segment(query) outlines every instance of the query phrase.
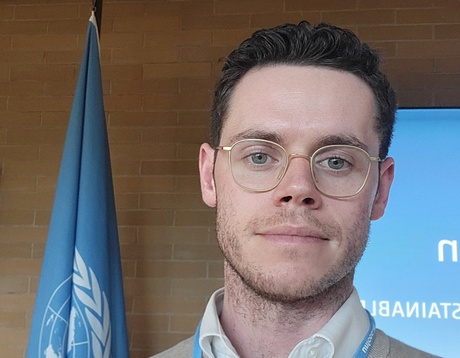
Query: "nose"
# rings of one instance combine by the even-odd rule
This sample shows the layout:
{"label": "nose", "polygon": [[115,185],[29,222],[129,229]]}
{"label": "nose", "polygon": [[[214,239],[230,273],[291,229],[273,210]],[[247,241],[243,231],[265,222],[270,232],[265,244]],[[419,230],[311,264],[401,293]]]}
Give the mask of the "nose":
{"label": "nose", "polygon": [[308,155],[292,154],[289,157],[285,174],[281,181],[274,190],[274,197],[275,205],[279,206],[288,205],[305,205],[313,209],[318,208],[321,204],[322,197],[320,192],[316,188],[311,172],[310,166],[311,164],[311,159]]}

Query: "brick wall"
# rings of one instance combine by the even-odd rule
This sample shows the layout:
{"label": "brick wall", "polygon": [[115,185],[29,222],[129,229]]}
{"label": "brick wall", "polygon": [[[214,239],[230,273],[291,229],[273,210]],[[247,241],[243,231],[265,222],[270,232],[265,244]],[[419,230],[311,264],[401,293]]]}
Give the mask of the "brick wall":
{"label": "brick wall", "polygon": [[[306,19],[313,23],[324,21],[350,28],[382,51],[389,76],[397,89],[400,105],[405,107],[460,106],[460,3],[456,0],[234,0],[200,0],[166,1],[106,0],[103,7],[101,43],[104,87],[123,263],[131,357],[146,357],[190,335],[194,330],[209,294],[222,283],[221,255],[215,243],[213,227],[214,215],[200,200],[196,159],[200,142],[207,141],[210,94],[220,66],[218,59],[225,56],[231,48],[258,28]],[[65,133],[91,6],[91,0],[3,0],[0,4],[0,342],[3,357],[20,357],[24,355]]]}

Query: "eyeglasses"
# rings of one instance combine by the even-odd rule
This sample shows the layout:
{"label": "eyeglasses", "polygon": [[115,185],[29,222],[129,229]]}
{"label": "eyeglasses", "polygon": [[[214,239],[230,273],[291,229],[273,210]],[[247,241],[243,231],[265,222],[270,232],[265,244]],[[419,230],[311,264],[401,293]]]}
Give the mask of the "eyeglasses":
{"label": "eyeglasses", "polygon": [[230,146],[217,146],[216,150],[228,151],[229,163],[234,180],[241,187],[252,192],[263,192],[272,190],[280,183],[286,173],[291,158],[304,158],[310,161],[310,170],[316,189],[326,196],[338,198],[350,197],[359,193],[364,187],[368,179],[372,162],[382,162],[381,158],[371,156],[364,150],[358,147],[350,145],[330,145],[319,148],[311,155],[307,155],[294,153],[290,154],[279,144],[264,139],[243,139]]}

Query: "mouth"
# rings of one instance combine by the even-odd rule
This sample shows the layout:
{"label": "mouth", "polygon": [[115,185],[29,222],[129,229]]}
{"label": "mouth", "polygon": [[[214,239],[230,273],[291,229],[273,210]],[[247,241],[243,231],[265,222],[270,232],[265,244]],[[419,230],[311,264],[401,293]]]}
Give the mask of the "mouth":
{"label": "mouth", "polygon": [[287,226],[281,226],[279,227],[268,228],[255,233],[256,235],[264,238],[268,240],[287,244],[292,243],[315,243],[329,241],[329,239],[323,234],[320,231],[303,227]]}

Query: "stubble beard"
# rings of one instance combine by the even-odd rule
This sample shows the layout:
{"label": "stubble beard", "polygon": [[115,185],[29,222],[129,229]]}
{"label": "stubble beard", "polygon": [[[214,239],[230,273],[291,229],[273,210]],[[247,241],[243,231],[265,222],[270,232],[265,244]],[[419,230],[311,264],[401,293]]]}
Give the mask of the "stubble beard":
{"label": "stubble beard", "polygon": [[[235,223],[231,220],[234,216],[231,203],[230,205],[217,205],[216,227],[218,243],[225,259],[225,270],[231,272],[226,272],[226,287],[237,287],[242,283],[245,288],[252,292],[257,296],[271,303],[287,305],[293,305],[316,302],[325,305],[334,304],[328,300],[337,300],[336,304],[341,304],[351,292],[355,267],[361,258],[367,244],[369,233],[370,221],[367,211],[362,208],[358,211],[354,223],[344,238],[340,226],[334,223],[323,224],[307,211],[293,213],[286,210],[275,215],[250,221],[242,232],[236,232],[235,227],[241,227],[241,223]],[[285,223],[294,217],[320,230],[330,238],[334,237],[345,240],[348,244],[344,253],[340,260],[329,267],[321,276],[316,278],[307,274],[293,287],[286,287],[285,281],[282,275],[264,272],[261,268],[248,261],[243,254],[241,240],[249,239],[247,235],[251,228]],[[228,282],[229,280],[238,282]]]}

